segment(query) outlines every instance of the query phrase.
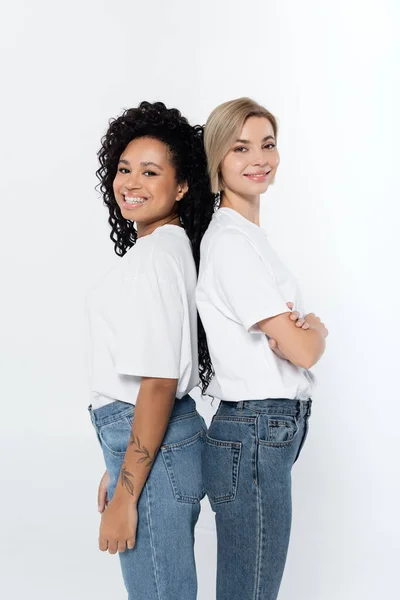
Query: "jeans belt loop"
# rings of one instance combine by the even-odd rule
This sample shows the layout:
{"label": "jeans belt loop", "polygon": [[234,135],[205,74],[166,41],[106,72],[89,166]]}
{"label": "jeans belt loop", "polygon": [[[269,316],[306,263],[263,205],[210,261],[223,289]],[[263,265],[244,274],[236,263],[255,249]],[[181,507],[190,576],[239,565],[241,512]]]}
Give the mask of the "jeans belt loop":
{"label": "jeans belt loop", "polygon": [[300,400],[297,400],[296,411],[296,419],[301,419],[302,417],[303,410],[302,409],[302,404]]}
{"label": "jeans belt loop", "polygon": [[308,401],[307,416],[308,418],[311,414],[311,412],[312,402],[311,397]]}
{"label": "jeans belt loop", "polygon": [[244,401],[239,401],[237,404],[237,409],[239,410],[243,410],[244,406]]}
{"label": "jeans belt loop", "polygon": [[298,403],[298,414],[300,418],[304,418],[307,412],[307,402],[305,401],[299,400]]}

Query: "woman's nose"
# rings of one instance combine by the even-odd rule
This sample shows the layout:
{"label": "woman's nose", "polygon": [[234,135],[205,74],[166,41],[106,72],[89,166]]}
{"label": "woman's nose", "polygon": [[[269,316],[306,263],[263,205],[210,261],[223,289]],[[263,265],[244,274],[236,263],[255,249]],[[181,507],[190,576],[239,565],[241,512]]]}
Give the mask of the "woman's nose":
{"label": "woman's nose", "polygon": [[268,163],[268,159],[262,151],[260,152],[256,152],[252,158],[253,165],[257,166],[261,166],[263,167],[267,165]]}
{"label": "woman's nose", "polygon": [[124,185],[127,190],[140,189],[142,186],[139,175],[131,172],[127,178],[124,183]]}

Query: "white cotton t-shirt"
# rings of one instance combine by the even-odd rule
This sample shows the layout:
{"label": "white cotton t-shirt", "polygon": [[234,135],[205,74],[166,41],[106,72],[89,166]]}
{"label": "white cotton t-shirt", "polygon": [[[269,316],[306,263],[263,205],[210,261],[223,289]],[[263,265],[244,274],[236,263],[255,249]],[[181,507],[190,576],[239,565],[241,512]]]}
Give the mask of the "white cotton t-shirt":
{"label": "white cotton t-shirt", "polygon": [[215,374],[207,390],[208,394],[227,401],[235,401],[272,398],[309,399],[315,385],[315,377],[311,372],[278,357],[269,346],[267,337],[256,324],[260,321],[289,311],[286,302],[293,302],[293,309],[304,315],[299,287],[295,278],[280,260],[270,245],[265,231],[232,209],[222,207],[214,215],[201,244],[200,269],[196,294],[197,307],[205,329],[211,358]]}
{"label": "white cotton t-shirt", "polygon": [[195,302],[196,270],[189,239],[181,226],[163,225],[149,235],[139,238],[134,246],[121,258],[119,262],[89,293],[86,300],[86,313],[89,326],[90,348],[90,383],[92,395],[92,407],[96,408],[117,400],[134,404],[137,398],[142,377],[169,378],[178,379],[177,397],[181,398],[195,387],[199,382],[197,351],[197,314]]}

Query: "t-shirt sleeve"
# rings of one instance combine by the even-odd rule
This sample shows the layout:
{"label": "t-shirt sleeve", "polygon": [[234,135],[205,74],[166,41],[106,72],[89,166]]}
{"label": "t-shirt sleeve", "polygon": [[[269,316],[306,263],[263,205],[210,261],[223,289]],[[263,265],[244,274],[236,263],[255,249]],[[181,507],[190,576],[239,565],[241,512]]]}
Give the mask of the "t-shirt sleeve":
{"label": "t-shirt sleeve", "polygon": [[261,258],[249,241],[239,235],[230,233],[220,235],[213,250],[214,275],[215,291],[241,324],[250,332],[261,332],[256,324],[260,321],[289,311],[282,293],[277,285],[272,271],[269,267]]}
{"label": "t-shirt sleeve", "polygon": [[158,259],[147,269],[138,276],[131,279],[127,278],[123,287],[121,310],[117,334],[116,361],[116,369],[119,374],[136,376],[179,379],[180,369],[181,344],[183,321],[183,307],[177,273],[168,259]]}

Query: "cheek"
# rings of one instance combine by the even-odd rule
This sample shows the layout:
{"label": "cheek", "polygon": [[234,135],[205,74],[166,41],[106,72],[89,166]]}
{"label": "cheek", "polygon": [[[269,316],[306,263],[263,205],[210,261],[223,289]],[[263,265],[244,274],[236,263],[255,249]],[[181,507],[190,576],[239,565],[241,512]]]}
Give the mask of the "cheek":
{"label": "cheek", "polygon": [[168,181],[159,179],[157,180],[154,179],[148,181],[147,188],[153,196],[162,205],[172,205],[175,201],[177,194],[177,189],[176,185],[174,181]]}
{"label": "cheek", "polygon": [[271,159],[270,163],[272,167],[276,169],[278,166],[280,161],[280,157],[278,152],[275,152]]}
{"label": "cheek", "polygon": [[114,195],[117,196],[118,193],[119,195],[120,183],[120,178],[117,173],[115,179],[114,177],[113,186]]}
{"label": "cheek", "polygon": [[236,175],[241,175],[247,166],[249,161],[245,155],[246,154],[239,154],[235,157],[233,167],[235,176]]}
{"label": "cheek", "polygon": [[228,181],[233,179],[238,176],[240,176],[246,165],[244,158],[239,155],[235,156],[232,156],[221,165],[221,171],[222,177],[224,181]]}

